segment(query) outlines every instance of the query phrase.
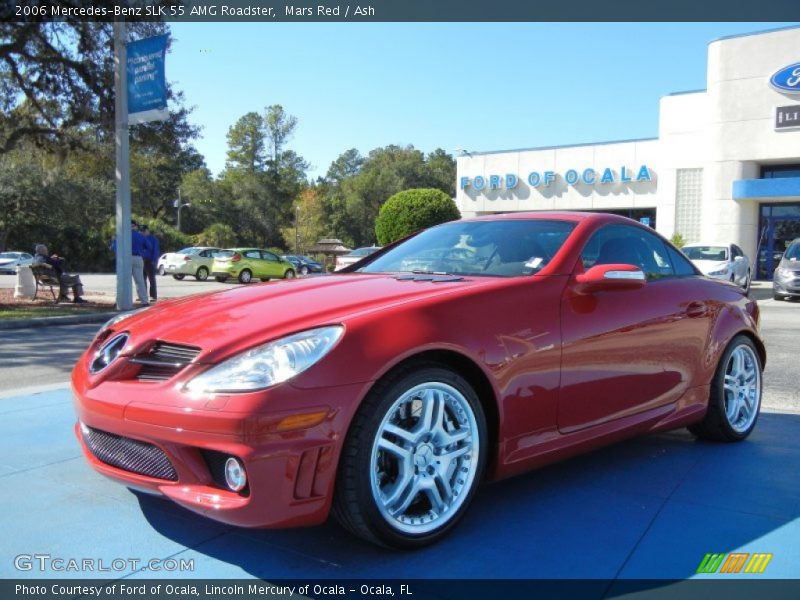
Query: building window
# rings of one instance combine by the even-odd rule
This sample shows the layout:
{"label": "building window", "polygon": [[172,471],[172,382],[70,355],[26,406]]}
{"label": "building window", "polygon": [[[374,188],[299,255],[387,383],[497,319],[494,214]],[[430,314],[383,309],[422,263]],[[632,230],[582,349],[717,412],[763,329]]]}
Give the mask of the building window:
{"label": "building window", "polygon": [[678,169],[677,173],[676,190],[676,209],[675,232],[681,235],[687,243],[700,241],[700,232],[703,177],[703,169]]}
{"label": "building window", "polygon": [[792,165],[766,165],[761,167],[761,179],[774,178],[800,178],[800,165],[796,164]]}

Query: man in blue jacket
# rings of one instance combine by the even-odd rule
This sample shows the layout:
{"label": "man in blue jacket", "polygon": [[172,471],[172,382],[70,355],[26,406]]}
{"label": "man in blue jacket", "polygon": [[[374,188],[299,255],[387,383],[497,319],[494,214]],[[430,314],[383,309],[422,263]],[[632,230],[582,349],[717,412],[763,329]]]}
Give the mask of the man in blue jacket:
{"label": "man in blue jacket", "polygon": [[144,267],[144,273],[146,288],[149,281],[149,293],[151,301],[157,301],[157,291],[156,274],[157,264],[161,254],[159,241],[155,235],[151,233],[147,225],[142,224],[141,229],[145,242]]}

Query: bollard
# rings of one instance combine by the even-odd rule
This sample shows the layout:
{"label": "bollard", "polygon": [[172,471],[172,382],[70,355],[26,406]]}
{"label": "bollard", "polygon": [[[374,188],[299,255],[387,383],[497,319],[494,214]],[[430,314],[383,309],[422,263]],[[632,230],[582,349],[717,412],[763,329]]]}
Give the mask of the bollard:
{"label": "bollard", "polygon": [[17,281],[14,294],[14,298],[32,299],[35,295],[36,291],[36,282],[30,266],[26,265],[22,265],[18,267],[17,277]]}

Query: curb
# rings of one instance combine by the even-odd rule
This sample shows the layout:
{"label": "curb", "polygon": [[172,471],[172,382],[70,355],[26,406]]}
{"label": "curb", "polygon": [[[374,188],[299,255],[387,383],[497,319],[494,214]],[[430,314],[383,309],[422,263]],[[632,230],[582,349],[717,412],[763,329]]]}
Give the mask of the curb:
{"label": "curb", "polygon": [[97,313],[85,314],[22,319],[14,319],[0,320],[0,330],[6,330],[43,327],[47,326],[77,324],[102,323],[116,315],[119,311],[107,311]]}

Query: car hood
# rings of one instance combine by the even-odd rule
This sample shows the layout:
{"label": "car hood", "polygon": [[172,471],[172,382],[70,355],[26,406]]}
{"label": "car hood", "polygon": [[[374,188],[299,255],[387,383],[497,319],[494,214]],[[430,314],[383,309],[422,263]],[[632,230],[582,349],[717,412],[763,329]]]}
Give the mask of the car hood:
{"label": "car hood", "polygon": [[233,351],[316,326],[345,322],[349,318],[371,312],[375,313],[394,305],[417,301],[434,296],[462,293],[468,289],[495,286],[503,282],[497,278],[466,278],[453,281],[403,281],[390,274],[348,274],[268,282],[162,302],[121,322],[113,329],[130,331],[132,343],[128,351],[135,353],[142,345],[157,340],[200,347],[202,351],[198,358],[200,362],[215,361]]}
{"label": "car hood", "polygon": [[16,264],[17,263],[19,259],[12,259],[2,258],[4,259],[0,259],[0,265]]}
{"label": "car hood", "polygon": [[694,260],[694,264],[705,274],[727,268],[729,264],[727,261],[720,261],[698,260]]}

